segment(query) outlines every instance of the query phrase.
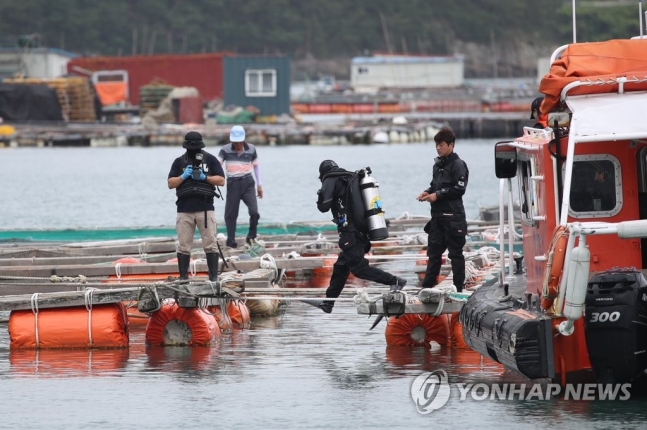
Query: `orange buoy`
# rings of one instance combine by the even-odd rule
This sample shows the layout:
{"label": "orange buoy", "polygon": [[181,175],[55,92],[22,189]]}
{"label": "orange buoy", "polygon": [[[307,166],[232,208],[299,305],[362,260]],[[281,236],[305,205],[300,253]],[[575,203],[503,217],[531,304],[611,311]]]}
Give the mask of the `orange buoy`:
{"label": "orange buoy", "polygon": [[462,326],[459,320],[459,314],[460,313],[456,312],[449,315],[448,316],[450,323],[450,327],[451,343],[452,347],[460,349],[464,349],[468,347],[464,340],[463,335]]}
{"label": "orange buoy", "polygon": [[146,262],[136,258],[130,257],[124,257],[113,262],[112,265],[121,264],[139,264],[146,263]]}
{"label": "orange buoy", "polygon": [[248,308],[245,303],[240,300],[233,300],[228,303],[227,308],[227,312],[230,318],[232,323],[235,328],[245,328],[249,327],[251,320],[250,316],[250,312]]}
{"label": "orange buoy", "polygon": [[180,308],[176,303],[164,305],[157,311],[153,313],[146,327],[146,343],[150,346],[208,346],[218,338],[220,333],[215,317],[196,308]]}
{"label": "orange buoy", "polygon": [[128,323],[125,307],[121,302],[112,304],[95,305],[88,311],[85,306],[43,309],[35,313],[29,310],[12,311],[9,318],[8,328],[10,337],[10,348],[38,348],[42,349],[57,348],[121,348],[129,346]]}
{"label": "orange buoy", "polygon": [[146,326],[150,317],[150,315],[139,311],[137,307],[137,302],[131,301],[126,302],[122,302],[126,308],[127,315],[130,326]]}
{"label": "orange buoy", "polygon": [[219,327],[221,331],[231,331],[233,328],[233,324],[231,319],[229,315],[223,313],[219,305],[214,305],[207,308],[208,311],[213,314]]}
{"label": "orange buoy", "polygon": [[435,318],[425,314],[405,314],[398,317],[393,317],[389,318],[385,333],[387,345],[402,346],[428,346],[432,340],[441,345],[448,345],[450,342],[450,334],[449,319],[445,313]]}
{"label": "orange buoy", "polygon": [[336,256],[330,257],[332,256],[326,256],[323,260],[323,266],[321,267],[312,269],[314,277],[328,277],[332,276],[333,268],[334,264],[337,260]]}

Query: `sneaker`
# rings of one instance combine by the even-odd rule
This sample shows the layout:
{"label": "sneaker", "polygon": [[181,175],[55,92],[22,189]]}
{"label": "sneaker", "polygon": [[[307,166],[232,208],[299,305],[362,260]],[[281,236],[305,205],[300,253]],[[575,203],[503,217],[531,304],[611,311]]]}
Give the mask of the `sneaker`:
{"label": "sneaker", "polygon": [[236,242],[233,243],[225,245],[229,247],[229,248],[233,248],[234,249],[238,247],[236,246],[238,246]]}
{"label": "sneaker", "polygon": [[390,290],[393,292],[402,290],[407,283],[407,280],[403,278],[397,277],[396,278],[396,282],[395,284],[390,286]]}
{"label": "sneaker", "polygon": [[247,238],[245,243],[251,247],[257,242],[255,238]]}

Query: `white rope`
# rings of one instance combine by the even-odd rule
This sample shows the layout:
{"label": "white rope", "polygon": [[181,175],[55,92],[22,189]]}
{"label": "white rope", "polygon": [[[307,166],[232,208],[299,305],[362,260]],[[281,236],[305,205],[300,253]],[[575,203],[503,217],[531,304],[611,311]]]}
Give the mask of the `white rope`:
{"label": "white rope", "polygon": [[143,258],[146,258],[147,241],[142,243],[138,244],[138,248],[139,256]]}
{"label": "white rope", "polygon": [[401,214],[401,215],[396,218],[396,220],[401,220],[403,219],[408,220],[412,219],[412,217],[409,213],[409,212],[406,211]]}
{"label": "white rope", "polygon": [[121,267],[122,263],[116,263],[115,265],[115,269],[116,275],[118,280],[121,280]]}
{"label": "white rope", "polygon": [[88,288],[85,292],[84,296],[85,306],[88,313],[88,334],[89,346],[91,349],[93,345],[92,332],[92,299],[94,288]]}
{"label": "white rope", "polygon": [[202,262],[207,260],[200,259],[196,259],[190,262],[190,274],[192,278],[195,278],[196,276],[197,270],[197,266],[198,262]]}
{"label": "white rope", "polygon": [[283,257],[283,258],[292,259],[300,258],[302,256],[295,251],[292,251],[286,255],[284,252]]}
{"label": "white rope", "polygon": [[270,296],[269,295],[263,296],[250,296],[246,295],[243,297],[247,300],[271,300],[290,301],[313,300],[324,300],[328,301],[349,302],[354,302],[354,298],[341,297],[335,298],[320,297],[306,296],[288,297]]}
{"label": "white rope", "polygon": [[428,256],[425,254],[406,254],[404,255],[366,255],[365,258],[371,260],[427,260]]}
{"label": "white rope", "polygon": [[39,311],[38,306],[38,293],[33,293],[30,300],[31,304],[31,309],[34,314],[35,330],[35,336],[36,348],[38,349],[40,345],[39,344],[39,338],[38,319],[38,315]]}
{"label": "white rope", "polygon": [[276,279],[278,275],[278,269],[277,265],[273,256],[269,254],[265,254],[260,257],[260,261],[259,262],[260,268],[267,269],[271,269],[273,273],[273,279]]}

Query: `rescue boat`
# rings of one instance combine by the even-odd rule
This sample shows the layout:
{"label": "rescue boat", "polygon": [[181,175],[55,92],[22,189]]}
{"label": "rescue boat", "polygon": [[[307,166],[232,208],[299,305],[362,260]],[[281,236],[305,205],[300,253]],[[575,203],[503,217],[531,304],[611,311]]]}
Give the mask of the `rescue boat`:
{"label": "rescue boat", "polygon": [[[518,257],[513,261],[512,243],[508,245],[508,258],[503,258],[498,278],[480,287],[463,306],[459,315],[465,341],[469,347],[530,379],[549,379],[559,383],[583,382],[644,384],[647,370],[647,159],[647,38],[592,43],[575,43],[558,48],[552,55],[550,72],[541,80],[540,91],[545,94],[541,109],[548,117],[548,127],[543,129],[525,127],[520,138],[495,144],[495,172],[500,181],[500,215],[512,210],[511,202],[519,200],[523,242],[523,261]],[[500,217],[500,230],[515,217],[510,214]],[[513,180],[516,184],[517,199],[513,194]]]}

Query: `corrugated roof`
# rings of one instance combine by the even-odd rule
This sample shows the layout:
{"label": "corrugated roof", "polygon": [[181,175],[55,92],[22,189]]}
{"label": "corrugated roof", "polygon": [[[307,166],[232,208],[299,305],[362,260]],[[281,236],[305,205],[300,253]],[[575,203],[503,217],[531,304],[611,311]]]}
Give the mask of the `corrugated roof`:
{"label": "corrugated roof", "polygon": [[462,55],[448,56],[408,56],[395,55],[391,56],[383,56],[361,57],[355,57],[351,60],[351,64],[411,64],[444,63],[452,63],[463,62],[464,58]]}

